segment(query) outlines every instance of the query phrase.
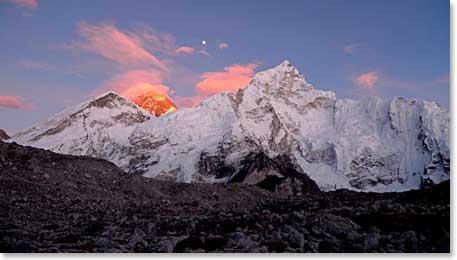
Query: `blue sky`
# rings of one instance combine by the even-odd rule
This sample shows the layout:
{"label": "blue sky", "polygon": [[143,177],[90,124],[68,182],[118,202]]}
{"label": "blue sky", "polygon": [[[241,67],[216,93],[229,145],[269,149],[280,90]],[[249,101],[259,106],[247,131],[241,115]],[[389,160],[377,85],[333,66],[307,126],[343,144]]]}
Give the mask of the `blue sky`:
{"label": "blue sky", "polygon": [[129,90],[153,89],[168,95],[180,106],[188,106],[222,90],[235,90],[245,84],[254,73],[274,66],[288,58],[316,88],[334,90],[339,98],[361,98],[371,95],[387,97],[399,96],[436,101],[449,109],[450,29],[449,0],[386,0],[382,1],[336,0],[256,1],[252,0],[234,1],[122,1],[118,0],[91,1],[0,0],[0,123],[0,127],[12,133],[35,123],[61,110],[107,90],[125,93]]}

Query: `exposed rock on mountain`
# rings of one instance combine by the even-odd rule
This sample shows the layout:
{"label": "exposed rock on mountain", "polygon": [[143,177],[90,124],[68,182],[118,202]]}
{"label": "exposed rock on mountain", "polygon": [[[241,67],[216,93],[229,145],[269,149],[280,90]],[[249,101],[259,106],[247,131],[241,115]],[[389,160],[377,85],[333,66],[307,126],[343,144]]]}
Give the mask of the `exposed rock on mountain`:
{"label": "exposed rock on mountain", "polygon": [[[13,136],[12,140],[21,144],[44,148],[60,153],[93,156],[109,160],[128,172],[142,174],[147,177],[184,182],[230,182],[243,167],[243,162],[249,154],[264,154],[271,160],[280,156],[286,156],[296,172],[306,174],[323,190],[332,190],[342,188],[367,191],[399,191],[415,189],[429,183],[439,183],[448,179],[450,167],[449,113],[434,102],[408,100],[398,97],[388,100],[375,97],[359,100],[337,99],[334,92],[315,89],[289,62],[285,61],[277,67],[256,74],[249,85],[235,93],[222,93],[209,98],[193,109],[184,109],[155,118],[134,104],[112,93],[89,102],[108,105],[91,107],[84,103],[47,120],[26,131]],[[257,182],[265,174],[253,173]],[[100,103],[100,99],[110,101]],[[242,181],[249,182],[250,177]]]}
{"label": "exposed rock on mountain", "polygon": [[2,129],[0,129],[0,140],[5,140],[10,138],[10,136]]}
{"label": "exposed rock on mountain", "polygon": [[149,92],[139,96],[134,99],[134,103],[145,110],[156,116],[160,116],[166,113],[172,112],[176,110],[176,105],[172,102],[170,98],[165,95],[161,95],[154,92]]}
{"label": "exposed rock on mountain", "polygon": [[314,181],[312,181],[304,172],[298,172],[293,164],[287,156],[283,155],[278,156],[272,159],[263,153],[258,154],[251,154],[245,157],[240,166],[238,171],[231,177],[230,182],[242,182],[247,184],[256,185],[271,191],[283,193],[291,195],[299,195],[310,192],[314,193],[318,193],[320,190]]}

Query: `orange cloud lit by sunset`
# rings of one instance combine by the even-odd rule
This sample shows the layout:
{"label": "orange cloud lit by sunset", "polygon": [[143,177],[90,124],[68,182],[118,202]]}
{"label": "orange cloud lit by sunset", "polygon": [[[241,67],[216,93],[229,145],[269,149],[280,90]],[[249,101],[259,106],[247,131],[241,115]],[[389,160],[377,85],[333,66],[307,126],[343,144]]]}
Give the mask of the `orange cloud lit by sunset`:
{"label": "orange cloud lit by sunset", "polygon": [[196,88],[199,93],[204,96],[208,96],[216,94],[221,92],[226,91],[234,92],[239,89],[246,86],[251,80],[258,65],[253,63],[245,65],[236,64],[226,67],[225,67],[223,71],[213,72],[207,72],[203,73],[201,77],[201,81],[197,83]]}
{"label": "orange cloud lit by sunset", "polygon": [[101,91],[114,91],[129,99],[133,99],[142,94],[149,92],[154,92],[158,94],[164,95],[168,95],[172,93],[168,87],[162,84],[163,79],[160,73],[154,71],[146,70],[131,70],[117,75],[113,78],[105,83]]}
{"label": "orange cloud lit by sunset", "polygon": [[15,96],[0,96],[0,108],[2,108],[21,109],[27,108],[28,106],[22,99],[21,97]]}
{"label": "orange cloud lit by sunset", "polygon": [[220,42],[222,43],[219,43],[218,48],[220,49],[224,49],[229,48],[229,47],[228,43],[224,42]]}
{"label": "orange cloud lit by sunset", "polygon": [[[173,35],[159,32],[146,26],[141,26],[132,31],[122,31],[113,24],[109,23],[92,24],[81,22],[77,25],[77,30],[84,40],[75,46],[81,49],[97,54],[122,66],[123,71],[104,83],[94,94],[98,94],[108,91],[114,91],[129,99],[133,100],[139,96],[148,93],[153,93],[170,97],[174,92],[164,82],[169,79],[178,62],[174,59],[176,54],[194,54],[196,50],[189,46],[182,46],[176,47]],[[224,91],[234,92],[248,85],[253,76],[258,64],[252,63],[246,65],[236,64],[225,67],[222,71],[204,72],[200,75],[200,80],[194,86],[197,95],[182,97],[176,97],[176,103],[180,106],[195,106],[208,97]],[[224,49],[230,46],[222,41],[217,48]],[[205,47],[199,49],[199,53],[210,56]]]}
{"label": "orange cloud lit by sunset", "polygon": [[180,46],[182,47],[178,47],[176,50],[176,53],[182,53],[189,54],[193,54],[195,50],[194,49],[194,48],[187,46]]}
{"label": "orange cloud lit by sunset", "polygon": [[18,6],[24,7],[30,9],[36,9],[38,6],[38,1],[36,0],[10,0],[12,3]]}
{"label": "orange cloud lit by sunset", "polygon": [[201,75],[201,80],[197,83],[195,87],[198,94],[193,96],[183,97],[176,97],[175,102],[179,107],[194,107],[200,104],[202,101],[211,96],[225,91],[234,92],[241,88],[247,87],[252,78],[258,65],[259,64],[252,63],[244,65],[236,64],[224,68],[224,71],[206,72]]}
{"label": "orange cloud lit by sunset", "polygon": [[97,54],[120,64],[131,66],[146,65],[152,65],[161,70],[167,70],[166,65],[160,59],[144,48],[141,39],[132,34],[129,35],[121,31],[115,26],[109,23],[104,23],[97,25],[92,25],[85,22],[82,22],[78,24],[77,30],[81,36],[85,38],[86,42],[79,44],[79,47],[86,50]]}
{"label": "orange cloud lit by sunset", "polygon": [[361,87],[368,88],[374,88],[375,84],[376,84],[380,77],[379,73],[375,71],[371,71],[371,72],[364,73],[357,76],[353,79],[353,82],[357,85]]}

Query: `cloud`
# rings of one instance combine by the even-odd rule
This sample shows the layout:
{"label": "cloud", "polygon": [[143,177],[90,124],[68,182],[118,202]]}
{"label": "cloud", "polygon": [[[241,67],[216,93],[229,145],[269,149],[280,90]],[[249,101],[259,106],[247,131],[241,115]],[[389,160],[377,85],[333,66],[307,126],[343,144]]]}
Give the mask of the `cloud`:
{"label": "cloud", "polygon": [[200,49],[199,53],[203,55],[208,56],[208,57],[211,56],[210,53],[205,49],[207,48],[204,48]]}
{"label": "cloud", "polygon": [[242,65],[236,64],[226,67],[225,67],[223,71],[213,72],[207,72],[203,73],[201,77],[201,81],[197,83],[196,87],[197,91],[205,96],[213,95],[221,92],[226,91],[234,92],[239,89],[246,86],[251,80],[258,65],[259,64],[251,63],[252,64]]}
{"label": "cloud", "polygon": [[194,107],[201,103],[202,101],[211,96],[225,91],[234,92],[241,88],[243,88],[248,85],[252,78],[258,65],[259,64],[254,63],[244,65],[236,64],[226,67],[225,67],[223,71],[209,72],[205,72],[200,76],[200,80],[196,83],[195,87],[197,95],[185,97],[180,96],[173,98],[178,107]]}
{"label": "cloud", "polygon": [[413,81],[402,79],[398,79],[390,76],[383,73],[382,76],[379,71],[372,71],[363,73],[353,77],[352,80],[357,87],[352,92],[358,96],[375,95],[387,94],[388,96],[392,93],[410,93],[415,95],[419,91],[423,91],[423,89],[431,88],[431,82],[426,83],[424,82],[418,83]]}
{"label": "cloud", "polygon": [[378,81],[380,77],[380,75],[379,73],[375,71],[371,71],[371,72],[364,73],[357,76],[353,78],[353,82],[358,86],[369,89],[373,89]]}
{"label": "cloud", "polygon": [[110,91],[114,91],[119,94],[129,99],[133,99],[142,94],[144,94],[152,91],[158,94],[165,95],[169,95],[173,93],[169,88],[162,83],[163,79],[161,74],[157,71],[145,70],[132,70],[117,75],[103,84],[102,88],[97,90],[93,95],[98,95],[105,92]]}
{"label": "cloud", "polygon": [[26,69],[35,70],[42,70],[47,71],[55,69],[55,67],[47,63],[48,62],[29,60],[22,60],[24,61],[19,61],[18,64],[22,67]]}
{"label": "cloud", "polygon": [[187,46],[181,46],[177,48],[176,49],[176,53],[194,54],[194,48]]}
{"label": "cloud", "polygon": [[[179,86],[179,90],[191,90],[195,88],[196,83],[200,81],[201,74],[191,70],[195,69],[179,62],[171,62],[167,64],[171,68],[169,73],[164,76],[164,81],[166,81],[165,85],[174,86]],[[188,94],[188,91],[184,92]]]}
{"label": "cloud", "polygon": [[[122,71],[106,82],[100,87],[91,93],[94,95],[99,95],[108,91],[114,91],[127,98],[133,99],[142,94],[153,91],[163,95],[172,95],[174,92],[164,82],[176,82],[176,75],[182,76],[187,79],[191,79],[199,76],[192,76],[190,71],[173,59],[179,53],[189,54],[193,54],[196,50],[189,46],[181,46],[177,47],[175,43],[175,37],[171,34],[160,32],[144,24],[140,24],[136,26],[131,30],[127,31],[119,29],[111,23],[104,23],[92,25],[84,22],[78,24],[77,31],[85,40],[85,42],[61,46],[57,46],[64,49],[81,49],[95,53],[122,66]],[[192,81],[184,83],[193,86],[193,85]],[[199,81],[197,77],[193,82]]]}
{"label": "cloud", "polygon": [[224,42],[220,42],[222,43],[219,43],[218,48],[220,49],[224,49],[229,48],[229,47],[228,43]]}
{"label": "cloud", "polygon": [[141,23],[136,25],[131,34],[135,36],[138,39],[140,39],[144,47],[148,50],[154,53],[159,54],[163,54],[168,56],[172,56],[176,55],[176,47],[177,49],[175,37],[169,33],[161,32],[153,28],[146,24]]}
{"label": "cloud", "polygon": [[130,66],[149,65],[165,71],[168,69],[160,59],[144,48],[142,41],[138,36],[120,31],[117,27],[109,23],[103,23],[96,25],[92,25],[85,22],[80,22],[77,27],[78,32],[86,41],[77,45],[83,49],[97,54],[120,64]]}
{"label": "cloud", "polygon": [[30,105],[26,104],[22,99],[21,97],[15,96],[0,96],[0,108],[22,109],[24,109],[30,107]]}
{"label": "cloud", "polygon": [[344,53],[349,54],[353,54],[353,53],[355,49],[360,47],[360,44],[350,44],[346,46],[343,49]]}
{"label": "cloud", "polygon": [[26,8],[33,10],[37,8],[38,6],[38,1],[36,0],[10,0],[10,2],[18,6]]}
{"label": "cloud", "polygon": [[194,107],[201,103],[205,98],[206,97],[200,96],[193,96],[185,97],[179,96],[174,98],[174,102],[178,108],[185,107]]}
{"label": "cloud", "polygon": [[[108,91],[114,91],[127,98],[133,99],[142,94],[152,91],[169,96],[175,94],[168,84],[183,86],[194,87],[196,95],[187,97],[181,96],[175,97],[175,102],[179,107],[195,106],[209,96],[225,91],[233,92],[247,85],[250,81],[258,65],[253,63],[244,65],[236,64],[226,67],[223,71],[205,72],[200,75],[196,74],[175,60],[177,54],[194,54],[197,50],[189,46],[176,46],[175,37],[170,34],[157,31],[146,25],[142,24],[138,25],[131,30],[121,30],[111,23],[90,24],[85,22],[80,22],[77,27],[77,31],[83,38],[83,42],[57,47],[65,49],[82,49],[96,54],[108,60],[121,65],[121,72],[115,75],[92,93],[92,95],[99,95]],[[203,55],[210,56],[207,50],[204,46],[197,52]],[[176,82],[176,76],[186,78],[185,82]],[[220,43],[218,47],[223,49],[229,47],[227,43]]]}
{"label": "cloud", "polygon": [[434,82],[434,83],[439,84],[449,84],[450,82],[450,74],[445,74],[447,75],[443,75],[437,78]]}

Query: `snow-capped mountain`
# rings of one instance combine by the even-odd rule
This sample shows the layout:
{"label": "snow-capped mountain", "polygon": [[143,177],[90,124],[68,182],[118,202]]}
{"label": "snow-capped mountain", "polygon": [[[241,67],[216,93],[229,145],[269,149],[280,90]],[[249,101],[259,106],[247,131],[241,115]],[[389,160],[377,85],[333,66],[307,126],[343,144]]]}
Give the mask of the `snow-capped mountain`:
{"label": "snow-capped mountain", "polygon": [[124,151],[129,148],[129,137],[138,124],[152,119],[153,116],[140,108],[132,102],[125,99],[112,92],[103,95],[61,112],[37,124],[29,129],[16,134],[8,141],[47,149],[59,153],[77,155],[85,155],[102,158],[110,158],[109,160],[120,163],[128,151]]}
{"label": "snow-capped mountain", "polygon": [[[113,93],[109,93],[56,115],[23,132],[16,134],[9,140],[62,153],[94,156],[110,160],[125,170],[142,174],[149,177],[187,182],[229,182],[236,178],[249,183],[258,183],[272,175],[286,178],[285,171],[275,167],[266,167],[264,162],[271,159],[270,166],[284,161],[298,173],[309,176],[324,190],[343,188],[368,191],[401,191],[420,187],[424,183],[437,183],[449,179],[450,166],[449,113],[434,102],[408,100],[398,97],[388,100],[375,97],[359,100],[337,99],[334,92],[315,89],[289,62],[285,61],[277,67],[256,74],[249,85],[235,93],[223,93],[210,97],[195,108],[182,109],[158,118],[151,116],[133,103]],[[263,159],[259,162],[253,161],[257,154]]]}

